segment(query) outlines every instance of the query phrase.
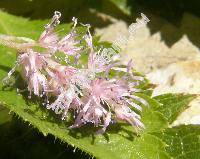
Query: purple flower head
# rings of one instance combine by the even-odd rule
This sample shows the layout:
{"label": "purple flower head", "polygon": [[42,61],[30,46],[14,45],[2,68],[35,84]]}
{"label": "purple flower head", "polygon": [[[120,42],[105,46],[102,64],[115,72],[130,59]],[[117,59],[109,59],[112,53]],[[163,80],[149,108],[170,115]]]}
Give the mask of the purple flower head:
{"label": "purple flower head", "polygon": [[61,17],[61,13],[57,11],[55,11],[51,21],[49,24],[45,25],[45,30],[41,35],[38,41],[39,41],[40,45],[43,47],[51,49],[54,53],[57,49],[57,44],[59,40],[59,39],[58,35],[54,32],[55,27],[60,23],[59,18]]}
{"label": "purple flower head", "polygon": [[[77,19],[73,18],[74,25],[73,25],[72,30],[63,37],[61,37],[55,32],[55,28],[60,22],[61,13],[56,11],[50,23],[45,26],[45,30],[41,35],[38,41],[36,41],[22,37],[0,36],[0,43],[17,49],[18,53],[17,64],[8,74],[8,79],[16,69],[16,66],[20,66],[22,75],[27,83],[29,92],[37,96],[53,97],[54,100],[48,101],[45,105],[47,109],[53,110],[56,114],[60,114],[63,120],[67,118],[69,112],[75,112],[75,121],[71,128],[79,127],[88,123],[93,123],[95,127],[102,127],[98,132],[103,133],[108,127],[112,120],[119,121],[124,121],[130,124],[135,128],[145,128],[141,120],[140,113],[142,110],[142,105],[147,105],[147,102],[135,93],[141,91],[135,87],[143,80],[143,77],[134,75],[131,60],[129,62],[125,67],[118,62],[117,64],[112,58],[109,59],[107,55],[100,49],[96,49],[94,45],[92,36],[89,30],[91,26],[87,25],[82,26],[87,27],[88,31],[81,39],[77,40],[78,34],[75,28],[77,24]],[[64,64],[55,58],[55,53],[60,52],[64,53],[65,57],[71,55],[75,57],[81,57],[82,47],[79,42],[86,40],[88,61],[86,65],[81,66],[77,63],[72,61],[73,66],[68,63]],[[42,47],[44,51],[40,52],[36,51],[34,46]],[[13,40],[18,39],[25,41],[22,43],[18,43]]]}
{"label": "purple flower head", "polygon": [[45,26],[45,30],[41,35],[39,39],[39,44],[43,47],[50,49],[52,53],[56,52],[57,51],[63,52],[67,55],[74,55],[78,54],[81,49],[81,48],[77,46],[79,43],[79,41],[75,39],[77,35],[75,29],[77,23],[77,19],[75,18],[72,19],[74,23],[74,25],[70,33],[61,38],[55,33],[55,27],[60,23],[59,18],[61,17],[61,13],[55,10],[54,15],[50,23]]}
{"label": "purple flower head", "polygon": [[37,52],[35,52],[31,49],[27,49],[25,53],[19,54],[15,67],[8,73],[8,77],[5,78],[4,81],[8,80],[12,74],[15,70],[18,65],[22,68],[22,74],[27,82],[28,84],[28,89],[30,92],[31,95],[32,90],[34,94],[39,96],[40,94],[41,96],[40,92],[44,92],[47,88],[48,90],[48,83],[47,79],[43,73],[42,72],[46,66],[47,65],[46,58],[48,58],[49,55],[47,54],[43,54],[43,55]]}
{"label": "purple flower head", "polygon": [[88,34],[84,37],[89,48],[88,62],[87,66],[90,71],[90,72],[95,74],[96,73],[105,72],[105,73],[109,72],[109,71],[115,64],[115,62],[110,59],[109,59],[103,54],[102,49],[100,49],[97,51],[95,51],[93,44],[93,39],[89,29],[90,29],[90,25],[86,25],[88,29]]}
{"label": "purple flower head", "polygon": [[99,126],[100,124],[104,124],[103,128],[104,132],[105,130],[111,121],[111,116],[113,115],[117,120],[121,120],[125,121],[129,123],[133,126],[142,127],[144,127],[140,120],[140,115],[139,115],[133,111],[130,107],[132,107],[136,110],[141,111],[142,107],[131,101],[136,100],[137,100],[141,102],[146,105],[147,105],[146,101],[132,94],[135,92],[133,91],[126,81],[112,79],[110,80],[99,78],[98,78],[92,81],[89,89],[83,90],[83,97],[81,98],[82,102],[83,103],[82,108],[77,117],[75,123],[72,127],[78,127],[85,123],[89,122],[94,123],[95,126]]}
{"label": "purple flower head", "polygon": [[46,77],[41,72],[46,66],[45,56],[33,51],[34,50],[29,49],[28,51],[27,49],[27,53],[22,54],[18,56],[18,61],[22,68],[22,70],[24,73],[25,79],[27,79],[28,85],[28,90],[29,90],[31,94],[32,89],[35,95],[40,95],[41,90],[45,91],[48,87],[48,83]]}

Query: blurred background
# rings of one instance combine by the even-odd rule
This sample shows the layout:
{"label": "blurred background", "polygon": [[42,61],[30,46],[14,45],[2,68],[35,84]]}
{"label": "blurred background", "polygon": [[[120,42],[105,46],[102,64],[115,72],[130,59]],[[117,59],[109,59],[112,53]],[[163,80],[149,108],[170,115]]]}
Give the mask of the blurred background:
{"label": "blurred background", "polygon": [[[124,35],[128,35],[128,26],[135,21],[136,17],[140,17],[141,12],[145,14],[150,20],[149,24],[138,31],[132,40],[128,41],[127,45],[123,47],[121,52],[122,60],[125,63],[132,58],[136,69],[146,75],[152,83],[157,85],[153,94],[154,95],[170,92],[200,94],[200,4],[200,0],[147,0],[79,0],[15,0],[0,0],[0,9],[13,15],[25,17],[31,20],[40,19],[50,19],[55,10],[62,12],[62,23],[69,23],[74,16],[78,18],[80,22],[87,23],[91,23],[93,34],[101,36],[101,40],[112,41],[116,39],[119,33]],[[0,118],[5,118],[4,123],[0,123],[0,158],[55,158],[89,158],[89,156],[78,150],[74,152],[73,148],[65,144],[60,145],[59,141],[50,136],[46,138],[34,129],[23,123],[18,119],[15,121],[10,122],[10,118],[2,116]],[[181,114],[177,121],[172,124],[176,125],[181,123],[192,124],[200,124],[200,99],[196,99],[186,111]],[[1,114],[5,114],[6,110],[0,107]]]}

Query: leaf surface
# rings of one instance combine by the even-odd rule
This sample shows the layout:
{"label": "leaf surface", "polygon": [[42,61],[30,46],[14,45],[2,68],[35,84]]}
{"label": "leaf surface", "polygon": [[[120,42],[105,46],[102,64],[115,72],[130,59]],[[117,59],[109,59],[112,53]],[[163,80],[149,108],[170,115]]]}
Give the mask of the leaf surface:
{"label": "leaf surface", "polygon": [[[11,87],[4,87],[1,81],[0,86],[0,104],[4,106],[16,114],[25,121],[26,121],[36,128],[46,136],[46,135],[50,134],[62,141],[71,145],[76,149],[76,147],[95,157],[105,159],[122,159],[126,158],[129,159],[133,158],[144,159],[153,159],[157,158],[164,159],[169,159],[170,157],[166,150],[166,141],[160,138],[160,136],[153,134],[158,134],[168,127],[167,119],[171,119],[171,116],[165,114],[164,106],[171,104],[170,109],[174,108],[173,102],[170,100],[164,101],[168,96],[157,97],[154,99],[149,98],[146,94],[141,94],[149,103],[149,107],[143,107],[142,120],[147,128],[136,134],[132,127],[125,123],[113,124],[110,125],[107,132],[103,135],[98,135],[94,134],[95,130],[94,126],[88,125],[78,129],[68,129],[71,123],[63,121],[52,112],[44,108],[41,101],[36,98],[29,99],[26,91],[19,94],[16,89],[16,88],[25,86],[20,78],[20,74],[16,72],[14,78],[15,76],[16,83]],[[19,18],[2,12],[0,12],[0,33],[26,37],[34,39],[38,38],[46,21],[29,21],[23,18]],[[15,51],[6,47],[0,46],[0,80],[2,80],[14,64],[16,58]],[[187,103],[183,101],[180,105],[184,105]],[[180,102],[186,98],[179,98]],[[70,25],[63,25],[68,28]],[[158,103],[155,99],[159,101]],[[178,106],[183,107],[185,106]]]}

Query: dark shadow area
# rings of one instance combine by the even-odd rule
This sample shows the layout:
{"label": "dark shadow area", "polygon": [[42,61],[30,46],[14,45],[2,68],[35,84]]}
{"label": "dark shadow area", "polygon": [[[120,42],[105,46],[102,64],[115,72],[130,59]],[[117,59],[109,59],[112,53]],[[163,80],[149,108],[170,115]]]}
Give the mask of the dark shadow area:
{"label": "dark shadow area", "polygon": [[77,149],[75,154],[74,149],[74,148],[69,145],[61,143],[58,139],[56,139],[51,135],[47,135],[49,136],[45,137],[35,129],[29,126],[22,121],[17,118],[18,117],[13,117],[13,120],[2,125],[0,125],[0,147],[1,149],[0,154],[0,158],[15,159],[42,159],[46,158],[51,159],[88,159],[91,157],[90,156],[81,151]]}
{"label": "dark shadow area", "polygon": [[163,0],[148,0],[150,1],[142,0],[127,0],[127,6],[129,6],[131,7],[131,11],[132,13],[136,12],[140,12],[143,10],[149,11],[150,12],[156,15],[160,16],[169,21],[177,25],[180,20],[181,22],[182,17],[185,12],[190,13],[198,17],[200,17],[200,1],[198,0],[189,0],[191,1],[185,0],[175,0],[177,1],[171,0],[167,0],[169,1]]}
{"label": "dark shadow area", "polygon": [[117,134],[121,136],[125,139],[132,141],[137,137],[140,136],[140,135],[136,133],[132,127],[130,128],[132,129],[127,129],[128,124],[126,123],[120,123],[110,124],[107,129],[105,133],[101,134],[101,132],[99,135],[98,131],[102,127],[93,127],[95,126],[91,123],[83,126],[79,128],[70,129],[69,134],[70,135],[75,138],[77,139],[82,138],[89,137],[91,140],[91,144],[95,144],[98,140],[96,142],[96,138],[100,135],[103,135],[104,138],[109,144],[110,140],[109,135],[113,134]]}

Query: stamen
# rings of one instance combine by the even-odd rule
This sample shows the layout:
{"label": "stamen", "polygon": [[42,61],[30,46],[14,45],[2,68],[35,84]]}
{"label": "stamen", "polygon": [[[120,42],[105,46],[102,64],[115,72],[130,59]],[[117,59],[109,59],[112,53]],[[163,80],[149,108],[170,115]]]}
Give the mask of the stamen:
{"label": "stamen", "polygon": [[61,13],[57,11],[56,12],[55,10],[54,15],[50,23],[46,25],[45,24],[45,29],[48,31],[54,28],[58,25],[60,24],[59,18],[61,17]]}

